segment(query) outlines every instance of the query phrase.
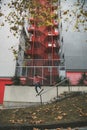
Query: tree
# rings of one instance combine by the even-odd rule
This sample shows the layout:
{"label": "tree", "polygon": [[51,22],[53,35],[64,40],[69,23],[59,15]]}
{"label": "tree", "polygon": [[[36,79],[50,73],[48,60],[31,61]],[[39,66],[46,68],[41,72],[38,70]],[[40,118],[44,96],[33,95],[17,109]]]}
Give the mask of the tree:
{"label": "tree", "polygon": [[[63,10],[62,8],[61,18],[60,16],[61,20],[64,20],[64,22],[67,26],[66,27],[66,31],[68,31],[70,27],[71,26],[72,26],[72,30],[75,31],[79,31],[79,32],[83,31],[86,32],[87,30],[86,25],[87,27],[87,23],[86,19],[87,15],[86,7],[85,4],[86,6],[85,2],[86,4],[85,0],[76,0],[78,1],[73,3],[75,4],[73,4],[68,8]],[[66,3],[64,4],[67,4],[67,0]]]}
{"label": "tree", "polygon": [[[55,16],[49,15],[49,8],[46,6],[51,5],[51,3],[59,2],[57,1],[59,0],[45,0],[47,1],[47,5],[46,3],[45,8],[44,6],[40,4],[39,0],[12,0],[11,3],[8,4],[9,8],[12,8],[12,11],[14,7],[15,8],[14,11],[13,11],[10,13],[9,14],[6,18],[6,19],[9,23],[10,24],[12,25],[11,30],[15,31],[14,36],[15,35],[16,35],[15,33],[18,33],[19,27],[17,26],[23,26],[24,24],[24,19],[29,17],[27,16],[30,15],[31,12],[34,12],[34,13],[32,14],[36,17],[41,19],[42,16],[42,21],[39,25],[45,24],[49,25],[51,24],[52,26],[51,19],[52,17],[56,17]],[[80,31],[80,25],[82,25],[84,29],[84,31],[87,31],[86,24],[87,11],[85,9],[86,1],[84,0],[76,0],[78,1],[72,6],[70,10],[69,9],[63,10],[61,14],[62,14],[59,20],[59,23],[63,16],[64,20],[64,22],[70,23],[68,25],[72,24],[73,22],[74,24],[72,25],[74,30],[79,31]],[[40,14],[36,13],[35,12],[34,8],[37,8],[37,11],[40,10]],[[61,13],[61,8],[59,5],[58,8],[60,11]],[[3,15],[0,11],[0,17],[4,16]],[[67,27],[66,29],[67,31],[69,27]],[[71,20],[68,18],[71,17]],[[75,19],[74,22],[73,21],[73,19]]]}
{"label": "tree", "polygon": [[20,78],[16,76],[14,76],[13,78],[12,76],[12,81],[14,85],[20,85]]}
{"label": "tree", "polygon": [[85,85],[85,81],[87,81],[87,76],[85,72],[83,73],[82,73],[81,77],[78,82],[78,85]]}

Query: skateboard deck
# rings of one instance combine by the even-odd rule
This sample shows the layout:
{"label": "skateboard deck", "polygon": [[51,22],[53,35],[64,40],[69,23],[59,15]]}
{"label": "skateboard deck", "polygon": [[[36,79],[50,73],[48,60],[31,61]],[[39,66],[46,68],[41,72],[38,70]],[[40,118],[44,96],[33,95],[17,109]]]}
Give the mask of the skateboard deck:
{"label": "skateboard deck", "polygon": [[44,89],[41,89],[40,92],[38,92],[36,96],[39,96]]}

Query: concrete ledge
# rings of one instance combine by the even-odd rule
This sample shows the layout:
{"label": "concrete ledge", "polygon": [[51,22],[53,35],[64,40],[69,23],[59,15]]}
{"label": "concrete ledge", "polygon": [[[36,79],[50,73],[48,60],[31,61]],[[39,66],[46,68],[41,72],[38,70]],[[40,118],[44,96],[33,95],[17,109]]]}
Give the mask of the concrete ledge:
{"label": "concrete ledge", "polygon": [[17,106],[16,107],[20,106],[18,107],[22,106],[20,107],[25,106],[30,106],[34,104],[40,104],[42,100],[43,103],[47,103],[51,101],[54,97],[57,97],[57,93],[59,95],[62,93],[71,91],[71,92],[75,91],[73,92],[78,91],[87,92],[87,86],[58,86],[58,90],[57,87],[53,86],[48,86],[50,87],[44,86],[41,87],[45,89],[44,90],[41,95],[42,96],[36,96],[36,94],[34,86],[15,86],[11,85],[13,86],[5,86],[4,100],[3,103],[4,107],[10,107],[15,106],[13,107]]}
{"label": "concrete ledge", "polygon": [[40,105],[42,103],[36,102],[11,102],[7,101],[9,102],[4,102],[2,107],[0,108],[3,109],[7,109],[20,108],[26,108],[27,107]]}

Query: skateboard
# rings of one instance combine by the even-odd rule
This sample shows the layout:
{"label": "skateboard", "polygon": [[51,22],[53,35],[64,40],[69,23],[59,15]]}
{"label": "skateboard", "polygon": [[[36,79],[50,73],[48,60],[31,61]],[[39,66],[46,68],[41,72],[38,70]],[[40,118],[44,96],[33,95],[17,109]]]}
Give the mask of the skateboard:
{"label": "skateboard", "polygon": [[38,92],[36,96],[39,96],[44,89],[41,89],[40,92]]}

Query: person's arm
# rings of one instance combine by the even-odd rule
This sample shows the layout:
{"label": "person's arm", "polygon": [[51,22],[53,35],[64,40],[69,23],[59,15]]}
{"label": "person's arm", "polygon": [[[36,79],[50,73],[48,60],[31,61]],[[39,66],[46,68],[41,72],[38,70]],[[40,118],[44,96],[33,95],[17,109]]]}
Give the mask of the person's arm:
{"label": "person's arm", "polygon": [[31,80],[35,79],[32,77],[28,77],[28,79],[33,79]]}
{"label": "person's arm", "polygon": [[46,78],[39,76],[37,77],[45,80],[48,80]]}

